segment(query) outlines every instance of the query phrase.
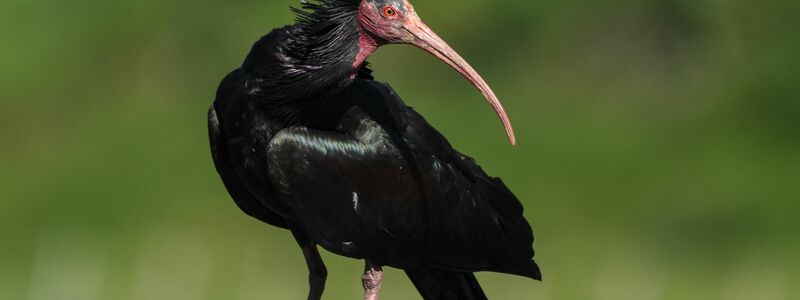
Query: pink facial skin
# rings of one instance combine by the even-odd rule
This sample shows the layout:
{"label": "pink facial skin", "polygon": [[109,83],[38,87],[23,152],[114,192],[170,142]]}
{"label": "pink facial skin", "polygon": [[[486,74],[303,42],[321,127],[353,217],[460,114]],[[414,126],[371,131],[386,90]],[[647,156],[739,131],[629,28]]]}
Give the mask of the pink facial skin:
{"label": "pink facial skin", "polygon": [[379,24],[381,19],[384,19],[380,14],[380,10],[366,0],[362,0],[358,10],[357,16],[359,36],[359,51],[353,64],[353,68],[357,68],[380,46],[385,44],[380,38],[376,37],[376,32],[378,37],[387,24]]}
{"label": "pink facial skin", "polygon": [[[403,11],[411,5],[406,1],[403,3],[407,6],[402,10],[395,7],[376,7],[374,3],[366,0],[362,0],[358,10],[357,16],[359,33],[359,44],[360,50],[353,64],[354,68],[359,67],[366,59],[370,55],[379,47],[386,44],[395,43],[408,43],[404,39],[402,28],[406,16]],[[387,8],[391,8],[393,15],[385,15],[384,12]]]}

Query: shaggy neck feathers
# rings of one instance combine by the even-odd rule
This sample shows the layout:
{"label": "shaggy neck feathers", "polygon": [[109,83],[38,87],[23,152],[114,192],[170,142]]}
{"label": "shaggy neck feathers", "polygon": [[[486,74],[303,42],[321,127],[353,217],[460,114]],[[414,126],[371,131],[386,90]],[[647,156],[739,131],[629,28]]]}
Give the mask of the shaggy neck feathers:
{"label": "shaggy neck feathers", "polygon": [[312,106],[348,86],[358,73],[367,58],[378,46],[378,42],[369,34],[361,30],[357,17],[360,0],[320,0],[315,3],[303,2],[301,9],[291,8],[297,17],[295,24],[275,30],[257,42],[241,68],[253,77],[247,83],[251,86],[250,93],[272,103]]}

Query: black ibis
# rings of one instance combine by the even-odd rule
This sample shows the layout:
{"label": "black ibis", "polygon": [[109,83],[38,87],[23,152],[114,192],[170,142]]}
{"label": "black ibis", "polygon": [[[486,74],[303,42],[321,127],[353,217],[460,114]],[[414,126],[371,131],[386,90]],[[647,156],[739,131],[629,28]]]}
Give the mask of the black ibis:
{"label": "black ibis", "polygon": [[424,299],[487,299],[472,272],[491,271],[542,279],[534,259],[532,229],[523,216],[523,206],[499,178],[488,176],[472,159],[453,149],[445,138],[402,100],[389,85],[375,80],[365,61],[379,46],[390,44],[412,44],[430,53],[454,68],[482,93],[499,116],[513,145],[515,141],[512,127],[501,104],[481,76],[419,18],[411,4],[404,0],[317,0],[292,9],[297,16],[295,24],[275,29],[257,41],[240,67],[226,76],[219,86],[208,120],[213,158],[219,175],[236,204],[247,214],[266,223],[290,230],[303,252],[309,272],[309,299],[320,299],[328,273],[316,246],[342,256],[366,260],[362,281],[367,299],[378,299],[384,265],[404,270]]}

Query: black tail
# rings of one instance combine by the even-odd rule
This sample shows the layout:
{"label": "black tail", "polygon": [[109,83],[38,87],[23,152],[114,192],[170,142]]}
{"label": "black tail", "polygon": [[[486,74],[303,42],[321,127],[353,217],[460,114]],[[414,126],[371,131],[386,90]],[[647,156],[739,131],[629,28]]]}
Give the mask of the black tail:
{"label": "black tail", "polygon": [[423,267],[405,271],[407,275],[425,300],[488,300],[473,273],[462,273]]}

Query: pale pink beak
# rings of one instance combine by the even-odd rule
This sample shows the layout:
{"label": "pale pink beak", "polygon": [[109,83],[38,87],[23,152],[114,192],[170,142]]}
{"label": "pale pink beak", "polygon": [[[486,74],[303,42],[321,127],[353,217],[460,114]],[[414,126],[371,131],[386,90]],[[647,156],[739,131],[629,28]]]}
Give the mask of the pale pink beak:
{"label": "pale pink beak", "polygon": [[507,134],[509,140],[512,145],[516,145],[516,138],[510,121],[502,105],[486,82],[482,78],[466,61],[423,22],[416,14],[412,12],[407,17],[402,27],[410,34],[408,42],[432,54],[449,65],[456,70],[481,92],[500,118]]}

